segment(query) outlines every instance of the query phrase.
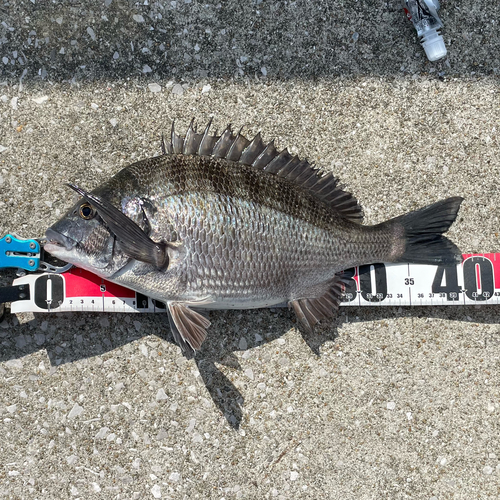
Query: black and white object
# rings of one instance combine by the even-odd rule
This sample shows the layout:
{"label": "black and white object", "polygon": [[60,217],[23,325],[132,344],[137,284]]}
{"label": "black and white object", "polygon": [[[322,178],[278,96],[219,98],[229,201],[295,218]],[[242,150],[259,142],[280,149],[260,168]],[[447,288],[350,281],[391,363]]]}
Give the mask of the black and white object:
{"label": "black and white object", "polygon": [[[438,266],[407,264],[377,264],[361,266],[345,271],[346,284],[342,306],[426,306],[496,304],[500,304],[500,253],[488,253],[486,254],[464,254],[462,263],[456,265]],[[62,274],[52,274],[48,273],[27,275],[14,280],[13,286],[26,285],[30,288],[25,298],[11,303],[11,313],[30,312],[144,312],[148,313],[165,312],[165,305],[142,294],[104,280],[85,270],[74,268]]]}

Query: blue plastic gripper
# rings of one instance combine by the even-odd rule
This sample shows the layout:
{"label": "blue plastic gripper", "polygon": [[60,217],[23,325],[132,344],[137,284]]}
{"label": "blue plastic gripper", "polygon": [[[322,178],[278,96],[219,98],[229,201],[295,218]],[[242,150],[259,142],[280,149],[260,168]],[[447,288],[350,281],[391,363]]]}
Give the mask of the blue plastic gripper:
{"label": "blue plastic gripper", "polygon": [[9,234],[0,239],[0,269],[5,268],[20,268],[29,271],[34,271],[38,269],[40,262],[40,246],[39,242],[33,239],[21,239]]}

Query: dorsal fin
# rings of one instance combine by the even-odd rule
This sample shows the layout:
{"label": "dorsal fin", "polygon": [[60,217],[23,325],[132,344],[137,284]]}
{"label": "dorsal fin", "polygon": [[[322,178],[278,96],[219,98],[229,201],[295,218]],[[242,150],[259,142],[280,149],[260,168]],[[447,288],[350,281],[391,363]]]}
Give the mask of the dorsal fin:
{"label": "dorsal fin", "polygon": [[306,160],[301,160],[296,156],[291,155],[286,148],[280,152],[274,147],[274,141],[264,143],[259,132],[251,141],[241,135],[241,129],[235,136],[229,124],[221,135],[209,135],[212,118],[208,123],[203,133],[197,133],[193,118],[185,135],[178,135],[175,131],[173,122],[171,132],[170,141],[162,141],[162,149],[164,154],[176,154],[210,156],[229,160],[254,167],[274,175],[285,178],[313,194],[319,199],[328,204],[342,216],[354,222],[360,223],[363,217],[362,209],[353,195],[343,190],[339,184],[339,180],[330,173],[326,174],[315,168]]}

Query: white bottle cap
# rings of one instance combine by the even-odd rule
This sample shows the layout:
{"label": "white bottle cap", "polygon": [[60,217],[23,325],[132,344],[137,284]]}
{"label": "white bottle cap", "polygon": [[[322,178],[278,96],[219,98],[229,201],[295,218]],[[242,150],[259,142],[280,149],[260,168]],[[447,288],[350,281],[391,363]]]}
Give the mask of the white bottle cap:
{"label": "white bottle cap", "polygon": [[427,57],[431,62],[436,61],[446,56],[447,52],[443,37],[435,30],[430,30],[429,32],[425,33],[422,39],[422,45],[425,51]]}

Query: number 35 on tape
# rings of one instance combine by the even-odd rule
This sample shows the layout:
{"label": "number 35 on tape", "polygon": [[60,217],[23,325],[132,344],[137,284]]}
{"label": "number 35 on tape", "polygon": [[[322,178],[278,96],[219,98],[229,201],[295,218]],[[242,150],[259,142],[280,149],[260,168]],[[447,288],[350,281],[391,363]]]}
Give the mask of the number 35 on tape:
{"label": "number 35 on tape", "polygon": [[[343,273],[346,283],[341,306],[404,306],[500,304],[500,252],[487,254],[464,254],[462,263],[456,265],[438,266],[407,264],[377,264],[361,266],[347,270]],[[30,288],[29,300],[17,300],[10,305],[12,313],[27,312],[75,312],[79,311],[94,312],[165,312],[165,305],[142,294],[104,280],[84,270],[74,268],[68,272],[58,275],[51,274],[29,275],[16,279],[14,285],[27,284]]]}

